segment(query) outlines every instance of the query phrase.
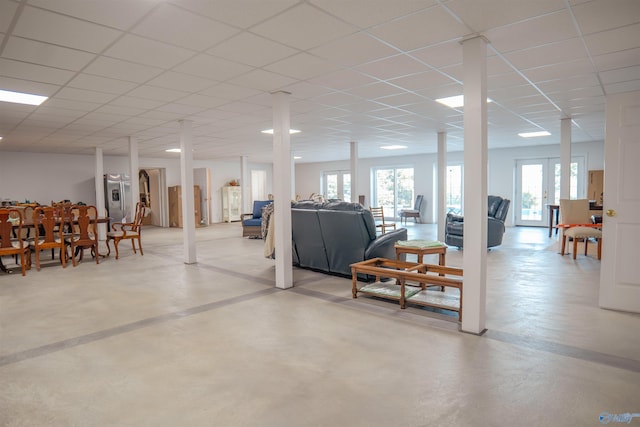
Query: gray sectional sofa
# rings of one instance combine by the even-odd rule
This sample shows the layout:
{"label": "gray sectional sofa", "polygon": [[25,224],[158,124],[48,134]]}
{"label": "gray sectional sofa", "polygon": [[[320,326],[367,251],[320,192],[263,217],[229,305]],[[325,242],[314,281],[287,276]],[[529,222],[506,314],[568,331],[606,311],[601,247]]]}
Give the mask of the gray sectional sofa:
{"label": "gray sectional sofa", "polygon": [[291,205],[293,264],[301,267],[346,276],[351,276],[350,264],[377,257],[395,259],[395,241],[407,239],[407,229],[401,228],[377,237],[375,223],[371,212],[358,203],[339,202],[321,203],[310,201],[295,202]]}

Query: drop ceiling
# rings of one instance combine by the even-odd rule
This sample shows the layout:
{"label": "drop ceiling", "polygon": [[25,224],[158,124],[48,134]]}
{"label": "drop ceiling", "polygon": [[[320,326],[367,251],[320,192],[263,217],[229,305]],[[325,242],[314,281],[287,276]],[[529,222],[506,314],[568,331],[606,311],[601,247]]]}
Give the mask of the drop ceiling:
{"label": "drop ceiling", "polygon": [[[0,151],[92,154],[99,146],[105,155],[127,155],[129,136],[137,138],[140,157],[176,157],[164,150],[179,146],[181,120],[192,121],[194,159],[229,159],[246,155],[254,162],[272,161],[272,137],[259,131],[272,127],[272,91],[290,91],[291,126],[302,131],[291,138],[293,152],[303,162],[348,159],[350,141],[358,141],[360,157],[389,156],[381,147],[390,144],[408,146],[392,154],[405,155],[436,152],[437,131],[446,131],[449,151],[463,150],[463,108],[453,110],[434,101],[438,98],[462,94],[462,37],[481,33],[489,42],[487,51],[489,148],[559,143],[561,118],[572,118],[572,142],[603,141],[605,95],[640,89],[640,1],[634,0],[201,0],[21,0],[0,0],[0,89],[47,95],[49,99],[39,107],[0,102]],[[519,132],[549,130],[550,136],[526,140],[517,136]]]}

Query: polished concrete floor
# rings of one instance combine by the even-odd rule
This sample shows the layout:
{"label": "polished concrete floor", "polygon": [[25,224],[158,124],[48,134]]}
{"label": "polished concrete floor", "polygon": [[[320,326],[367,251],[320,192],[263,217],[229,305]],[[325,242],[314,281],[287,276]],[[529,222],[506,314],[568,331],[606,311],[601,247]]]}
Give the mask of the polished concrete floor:
{"label": "polished concrete floor", "polygon": [[[351,298],[351,280],[294,268],[295,287],[286,291],[274,288],[274,262],[262,257],[262,241],[241,238],[240,224],[218,224],[197,230],[198,264],[183,264],[181,229],[144,229],[144,256],[134,255],[127,245],[122,246],[120,259],[106,258],[98,265],[86,258],[79,266],[63,269],[55,263],[22,275],[0,273],[0,426],[577,426],[600,425],[599,414],[640,414],[640,315],[603,310],[597,305],[600,264],[594,257],[559,256],[556,238],[548,238],[546,229],[508,228],[503,245],[488,252],[487,333],[481,337],[460,332],[455,317],[418,308],[399,309],[398,304],[367,297]],[[407,224],[411,238],[435,238],[435,226]],[[449,265],[462,266],[462,252],[451,248],[447,255]],[[640,424],[640,416],[630,424]]]}

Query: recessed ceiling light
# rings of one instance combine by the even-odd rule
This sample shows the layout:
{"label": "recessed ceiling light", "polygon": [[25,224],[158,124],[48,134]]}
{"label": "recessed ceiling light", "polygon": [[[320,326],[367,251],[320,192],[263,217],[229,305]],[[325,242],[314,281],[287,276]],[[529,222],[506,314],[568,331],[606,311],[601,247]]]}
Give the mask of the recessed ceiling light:
{"label": "recessed ceiling light", "polygon": [[[438,102],[451,108],[460,108],[464,106],[464,97],[463,95],[459,95],[457,96],[448,97],[444,98],[436,99],[436,102]],[[487,98],[487,103],[488,103],[492,102],[491,98]]]}
{"label": "recessed ceiling light", "polygon": [[295,156],[294,157],[293,156],[294,160],[298,160],[303,158],[300,156]]}
{"label": "recessed ceiling light", "polygon": [[38,106],[48,99],[48,97],[44,96],[3,90],[0,90],[0,101]]}
{"label": "recessed ceiling light", "polygon": [[4,137],[0,136],[0,140],[4,139],[2,138]]}
{"label": "recessed ceiling light", "polygon": [[181,149],[179,148],[173,148],[165,150],[166,152],[175,153],[181,153]]}
{"label": "recessed ceiling light", "polygon": [[521,137],[527,138],[534,137],[548,136],[551,135],[548,131],[538,131],[534,132],[530,132],[520,133],[518,135]]}
{"label": "recessed ceiling light", "polygon": [[388,150],[392,150],[405,149],[408,147],[404,145],[389,145],[387,146],[381,146],[380,148]]}
{"label": "recessed ceiling light", "polygon": [[[263,130],[260,132],[267,134],[272,134],[274,133],[274,129],[265,129],[267,130]],[[290,129],[289,132],[291,134],[296,134],[301,132],[300,130],[292,129]]]}

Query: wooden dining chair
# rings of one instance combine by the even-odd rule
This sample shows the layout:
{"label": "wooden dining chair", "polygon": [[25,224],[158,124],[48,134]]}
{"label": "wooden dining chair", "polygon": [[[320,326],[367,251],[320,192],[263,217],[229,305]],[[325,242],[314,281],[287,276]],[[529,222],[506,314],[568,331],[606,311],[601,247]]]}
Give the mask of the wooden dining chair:
{"label": "wooden dining chair", "polygon": [[133,221],[129,223],[117,222],[111,224],[112,230],[107,233],[107,256],[110,255],[110,247],[109,242],[113,241],[115,247],[116,259],[119,259],[119,243],[123,240],[130,240],[133,248],[133,252],[136,253],[135,241],[137,240],[141,255],[144,255],[141,242],[141,227],[146,207],[144,203],[137,202]]}
{"label": "wooden dining chair", "polygon": [[[12,256],[19,255],[22,273],[22,277],[26,275],[26,271],[30,266],[31,262],[29,246],[27,242],[23,239],[23,229],[24,221],[22,209],[8,208],[0,208],[0,257],[8,255]],[[14,232],[17,237],[12,237]]]}
{"label": "wooden dining chair", "polygon": [[59,226],[65,222],[65,216],[59,214],[59,210],[53,207],[36,207],[33,212],[33,226],[35,234],[34,240],[29,243],[31,250],[35,253],[36,267],[39,272],[41,267],[40,258],[40,252],[44,250],[51,249],[52,253],[52,259],[56,259],[54,251],[58,249],[61,264],[64,269],[66,265],[65,237],[63,231],[64,227]]}
{"label": "wooden dining chair", "polygon": [[385,222],[384,210],[382,206],[378,207],[370,207],[370,210],[376,222],[376,230],[380,230],[382,235],[387,232],[387,228],[395,230],[396,228],[396,223]]}
{"label": "wooden dining chair", "polygon": [[71,216],[68,221],[71,225],[71,233],[66,234],[65,241],[71,252],[72,263],[74,267],[77,265],[76,257],[80,261],[83,257],[85,249],[91,249],[91,252],[95,259],[97,264],[99,264],[98,244],[97,223],[98,216],[96,207],[91,205],[73,205],[71,208]]}

